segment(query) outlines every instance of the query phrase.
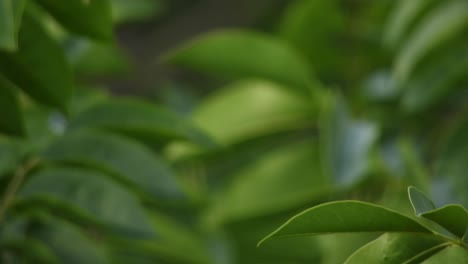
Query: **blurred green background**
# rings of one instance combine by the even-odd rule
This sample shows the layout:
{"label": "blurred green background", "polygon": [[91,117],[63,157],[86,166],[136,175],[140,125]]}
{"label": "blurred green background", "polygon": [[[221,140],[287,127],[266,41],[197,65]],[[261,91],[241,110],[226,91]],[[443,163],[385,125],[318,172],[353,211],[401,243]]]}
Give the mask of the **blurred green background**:
{"label": "blurred green background", "polygon": [[305,209],[329,201],[352,199],[372,202],[410,214],[411,207],[406,198],[406,186],[413,185],[428,193],[438,206],[454,202],[468,207],[468,49],[466,42],[468,27],[468,2],[461,0],[366,1],[362,0],[261,0],[256,1],[204,0],[0,0],[0,263],[125,263],[250,264],[343,263],[353,251],[374,239],[377,235],[331,235],[277,239],[257,248],[257,243],[292,216]]}

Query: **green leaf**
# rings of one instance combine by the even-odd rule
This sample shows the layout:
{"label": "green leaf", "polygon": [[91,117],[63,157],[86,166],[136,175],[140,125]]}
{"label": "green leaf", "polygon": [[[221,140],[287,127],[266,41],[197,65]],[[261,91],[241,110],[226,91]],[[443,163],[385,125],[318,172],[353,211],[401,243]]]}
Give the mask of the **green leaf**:
{"label": "green leaf", "polygon": [[452,263],[465,263],[468,258],[468,250],[461,247],[460,246],[452,245],[453,246],[449,246],[425,261],[421,263],[424,264],[431,264]]}
{"label": "green leaf", "polygon": [[313,82],[310,68],[297,53],[282,41],[271,36],[253,32],[237,30],[227,30],[207,34],[174,51],[166,56],[168,62],[198,71],[234,78],[244,78],[257,77],[279,82],[288,86],[298,88],[303,91],[309,88],[316,88],[311,86]]}
{"label": "green leaf", "polygon": [[159,15],[164,11],[165,11],[165,7],[162,1],[156,0],[134,0],[130,1],[126,0],[111,0],[113,18],[116,24],[117,23],[140,22],[148,20],[155,17]]}
{"label": "green leaf", "polygon": [[369,243],[358,250],[349,257],[345,263],[350,264],[357,263],[355,264],[367,263],[371,264],[386,263],[392,263],[396,264],[405,263],[418,263],[441,250],[447,245],[445,240],[432,235],[424,234],[398,233],[386,233],[377,239]]}
{"label": "green leaf", "polygon": [[21,108],[15,89],[14,85],[0,74],[0,132],[11,135],[15,135],[24,136],[26,133]]}
{"label": "green leaf", "polygon": [[304,141],[282,147],[256,158],[256,162],[242,169],[231,177],[235,179],[224,193],[216,197],[216,202],[206,219],[215,225],[221,222],[233,222],[276,213],[297,208],[318,199],[329,192],[331,188],[328,178],[320,173],[318,148],[315,141]]}
{"label": "green leaf", "polygon": [[339,201],[322,204],[309,209],[295,216],[275,231],[263,239],[259,244],[269,239],[277,237],[308,235],[315,235],[331,233],[371,232],[407,232],[430,233],[430,231],[414,220],[395,211],[373,204],[357,201]]}
{"label": "green leaf", "polygon": [[217,91],[202,101],[193,112],[192,119],[198,126],[212,136],[217,142],[227,145],[254,137],[260,135],[298,128],[310,125],[311,121],[314,117],[314,109],[310,105],[310,101],[303,97],[284,89],[283,87],[268,81],[258,80],[244,80],[233,84]]}
{"label": "green leaf", "polygon": [[416,188],[412,186],[411,185],[408,189],[408,195],[412,206],[414,210],[415,214],[419,216],[424,213],[436,209],[436,208],[434,204],[423,192]]}
{"label": "green leaf", "polygon": [[59,260],[49,248],[42,242],[36,239],[32,238],[17,238],[15,239],[0,239],[0,249],[9,251],[9,253],[13,253],[13,259],[18,260],[26,261],[26,263],[49,264],[60,264]]}
{"label": "green leaf", "polygon": [[124,99],[120,98],[105,102],[99,103],[79,114],[75,119],[71,121],[70,128],[73,129],[87,127],[94,127],[106,129],[118,132],[152,143],[166,143],[167,140],[173,140],[178,139],[191,141],[203,146],[212,146],[213,142],[207,136],[194,126],[186,119],[157,105],[134,99]]}
{"label": "green leaf", "polygon": [[0,49],[11,51],[16,49],[17,47],[15,24],[13,9],[13,5],[12,0],[0,0]]}
{"label": "green leaf", "polygon": [[87,36],[101,40],[108,40],[112,39],[113,33],[112,14],[110,0],[93,0],[86,3],[81,0],[70,0],[66,1],[56,0],[35,0],[43,7],[59,22],[71,32]]}
{"label": "green leaf", "polygon": [[39,102],[64,109],[66,108],[67,102],[72,93],[73,87],[73,80],[71,71],[64,54],[61,46],[47,34],[39,21],[27,14],[26,13],[20,27],[18,42],[18,51],[10,53],[0,51],[0,70],[6,77]]}
{"label": "green leaf", "polygon": [[357,120],[352,118],[349,113],[344,101],[340,96],[330,98],[328,108],[322,114],[320,127],[321,131],[320,138],[321,145],[324,155],[323,161],[324,171],[333,176],[338,185],[345,186],[349,186],[359,181],[369,170],[371,165],[370,160],[370,152],[378,135],[378,130],[375,124],[365,120]]}
{"label": "green leaf", "polygon": [[106,224],[112,228],[133,234],[149,235],[153,233],[149,220],[144,209],[132,193],[128,192],[124,187],[120,186],[109,179],[105,176],[95,171],[70,167],[64,167],[60,168],[52,168],[44,169],[30,176],[31,178],[22,188],[20,193],[24,198],[34,199],[35,197],[63,201],[79,209],[88,215],[93,217],[102,223]]}
{"label": "green leaf", "polygon": [[439,224],[446,229],[459,237],[463,237],[468,227],[468,213],[466,209],[461,205],[451,204],[434,210],[425,212],[421,214],[421,216],[431,220]]}
{"label": "green leaf", "polygon": [[55,142],[44,152],[43,157],[48,160],[63,162],[70,162],[95,168],[115,175],[126,183],[136,186],[154,196],[160,198],[174,198],[181,197],[182,193],[180,187],[168,165],[159,157],[149,149],[143,145],[131,139],[116,135],[95,131],[80,131],[74,133],[68,134]]}
{"label": "green leaf", "polygon": [[414,30],[415,33],[411,35],[402,49],[396,57],[394,70],[397,80],[402,82],[406,81],[419,61],[429,52],[444,42],[462,32],[466,28],[468,21],[468,3],[465,1],[448,1],[440,4],[444,6],[435,8],[432,12],[427,14],[417,27]]}

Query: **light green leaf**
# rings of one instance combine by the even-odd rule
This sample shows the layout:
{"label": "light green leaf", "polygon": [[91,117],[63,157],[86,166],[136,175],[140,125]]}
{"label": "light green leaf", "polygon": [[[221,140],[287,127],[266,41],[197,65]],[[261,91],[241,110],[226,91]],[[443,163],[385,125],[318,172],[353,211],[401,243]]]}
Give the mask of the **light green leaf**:
{"label": "light green leaf", "polygon": [[62,47],[49,36],[41,25],[39,21],[26,13],[21,24],[18,41],[18,50],[12,53],[0,52],[0,69],[6,77],[39,102],[64,109],[66,108],[67,102],[72,93],[73,87],[73,80],[71,71],[64,54]]}
{"label": "light green leaf", "polygon": [[303,127],[309,125],[314,117],[314,112],[313,106],[310,106],[311,102],[305,98],[284,89],[285,88],[269,81],[257,80],[244,80],[228,86],[214,93],[199,104],[193,113],[192,118],[198,126],[212,136],[218,142],[226,145],[248,139],[255,136]]}
{"label": "light green leaf", "polygon": [[2,49],[10,51],[15,50],[17,46],[15,24],[13,9],[13,5],[12,0],[0,0],[0,49]]}
{"label": "light green leaf", "polygon": [[320,141],[324,156],[323,161],[324,171],[330,174],[339,185],[344,186],[349,186],[359,181],[370,170],[370,152],[378,135],[378,130],[375,124],[365,120],[357,120],[352,118],[349,113],[344,101],[339,95],[335,97],[330,97],[328,108],[322,114],[320,128]]}
{"label": "light green leaf", "polygon": [[14,85],[0,74],[0,132],[11,135],[15,135],[24,136],[26,131],[25,132],[25,128],[22,114],[21,107],[18,100]]}
{"label": "light green leaf", "polygon": [[84,213],[113,228],[132,234],[151,235],[153,232],[148,218],[144,209],[134,196],[123,187],[115,183],[104,175],[95,171],[70,167],[63,167],[61,168],[52,168],[44,169],[30,176],[31,178],[22,188],[21,193],[22,197],[34,199],[35,197],[63,201],[79,209]]}
{"label": "light green leaf", "polygon": [[234,180],[225,192],[217,198],[214,207],[207,217],[208,221],[216,225],[220,222],[233,222],[280,212],[297,208],[318,199],[330,191],[331,187],[328,178],[320,173],[318,148],[315,141],[304,141],[279,148],[256,159],[258,160],[231,176]]}
{"label": "light green leaf", "polygon": [[395,233],[386,233],[377,239],[369,243],[358,250],[349,257],[345,263],[346,264],[357,264],[366,263],[370,264],[389,263],[399,264],[404,263],[420,263],[421,261],[443,249],[444,246],[447,246],[446,241],[438,237],[427,234]]}
{"label": "light green leaf", "polygon": [[70,162],[98,169],[116,176],[124,182],[139,188],[158,198],[174,198],[181,197],[182,193],[173,173],[165,162],[149,149],[140,143],[124,137],[97,131],[80,131],[80,132],[68,134],[55,142],[46,150],[43,156],[46,160],[65,162]]}
{"label": "light green leaf", "polygon": [[70,0],[66,1],[58,0],[35,0],[59,22],[71,32],[102,40],[109,40],[113,37],[113,32],[111,5],[109,0],[103,0],[89,1],[89,3],[85,3],[81,0]]}
{"label": "light green leaf", "polygon": [[134,0],[130,1],[126,0],[111,0],[113,19],[116,23],[124,23],[148,20],[154,18],[160,14],[165,11],[165,7],[162,1],[156,0]]}
{"label": "light green leaf", "polygon": [[468,2],[464,1],[448,1],[441,3],[441,7],[434,8],[432,12],[428,13],[414,30],[415,33],[411,35],[396,58],[394,72],[398,81],[402,82],[406,81],[419,61],[429,52],[444,42],[462,32],[466,27],[468,23]]}
{"label": "light green leaf", "polygon": [[461,205],[451,204],[434,210],[425,212],[421,214],[421,216],[431,220],[439,224],[446,229],[461,238],[464,236],[466,230],[468,230],[468,213],[466,209]]}
{"label": "light green leaf", "polygon": [[170,53],[166,57],[169,63],[189,68],[198,71],[234,78],[247,78],[254,77],[263,78],[279,82],[288,86],[294,87],[307,92],[308,88],[316,88],[311,86],[313,82],[310,68],[297,53],[281,40],[275,38],[264,34],[246,31],[236,30],[227,30],[207,34]]}
{"label": "light green leaf", "polygon": [[277,237],[308,235],[315,235],[331,233],[373,232],[402,232],[425,233],[430,233],[430,231],[414,220],[395,211],[373,204],[357,201],[339,201],[322,204],[309,209],[295,216],[275,231],[263,239],[259,244],[269,239]]}
{"label": "light green leaf", "polygon": [[189,122],[189,120],[157,105],[134,99],[124,99],[120,98],[105,102],[99,103],[79,114],[75,119],[71,121],[70,128],[72,129],[93,127],[112,130],[118,132],[152,143],[166,143],[167,140],[172,140],[176,139],[187,140],[205,146],[212,146],[212,141],[203,133]]}
{"label": "light green leaf", "polygon": [[452,245],[441,251],[425,261],[421,263],[424,264],[431,264],[452,263],[465,263],[468,258],[468,250],[458,246],[454,245]]}
{"label": "light green leaf", "polygon": [[412,186],[411,185],[408,189],[408,195],[412,206],[416,215],[420,216],[422,214],[429,211],[436,209],[435,205],[434,204],[423,192],[416,188]]}

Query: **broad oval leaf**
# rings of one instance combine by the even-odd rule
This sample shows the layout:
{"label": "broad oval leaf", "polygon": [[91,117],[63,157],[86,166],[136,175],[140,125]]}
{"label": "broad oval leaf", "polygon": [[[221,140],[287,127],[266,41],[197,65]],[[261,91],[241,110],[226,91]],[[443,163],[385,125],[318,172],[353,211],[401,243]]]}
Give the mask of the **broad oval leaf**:
{"label": "broad oval leaf", "polygon": [[276,237],[307,235],[314,235],[332,233],[371,232],[407,232],[430,233],[430,231],[414,220],[395,211],[373,204],[357,201],[339,201],[322,204],[307,210],[295,216],[275,231],[263,239],[259,244],[269,239]]}
{"label": "broad oval leaf", "polygon": [[447,245],[445,240],[432,235],[426,234],[398,233],[386,233],[377,239],[369,243],[358,250],[349,257],[345,263],[346,264],[359,264],[364,263],[369,264],[392,263],[396,264],[407,263],[418,263],[443,249]]}
{"label": "broad oval leaf", "polygon": [[204,35],[167,55],[166,58],[169,63],[186,67],[198,71],[210,73],[233,78],[245,78],[256,77],[263,78],[275,81],[306,91],[310,88],[313,82],[310,68],[297,53],[284,42],[271,36],[259,33],[237,30],[225,30]]}
{"label": "broad oval leaf", "polygon": [[65,1],[59,0],[35,0],[43,7],[58,21],[65,27],[72,32],[98,39],[105,40],[111,39],[113,35],[113,26],[111,6],[109,0],[93,0],[89,1],[77,0],[69,0]]}
{"label": "broad oval leaf", "polygon": [[431,211],[427,211],[421,214],[421,216],[431,220],[439,224],[446,229],[461,238],[463,237],[465,233],[468,228],[468,213],[466,209],[461,205],[451,204]]}
{"label": "broad oval leaf", "polygon": [[423,192],[416,188],[412,186],[411,185],[408,189],[408,195],[412,206],[416,215],[420,216],[423,213],[436,209],[435,205],[434,204]]}
{"label": "broad oval leaf", "polygon": [[0,51],[0,71],[10,80],[36,100],[42,103],[61,108],[64,111],[73,89],[73,82],[72,73],[69,65],[66,60],[62,47],[46,33],[40,22],[28,14],[25,14],[21,23],[18,40],[18,49],[14,52],[6,52]]}
{"label": "broad oval leaf", "polygon": [[3,133],[11,135],[15,135],[24,136],[26,132],[21,109],[19,103],[16,93],[14,85],[0,74],[0,133]]}
{"label": "broad oval leaf", "polygon": [[451,263],[465,263],[468,258],[468,250],[461,247],[460,246],[452,245],[453,246],[449,246],[425,261],[421,263],[424,264],[430,264]]}
{"label": "broad oval leaf", "polygon": [[92,170],[82,169],[70,167],[44,169],[30,176],[31,178],[22,188],[20,193],[22,197],[29,199],[40,198],[53,199],[57,199],[67,203],[79,209],[84,213],[95,218],[102,223],[104,223],[115,229],[134,234],[143,235],[151,235],[153,232],[149,219],[144,209],[134,195],[121,186],[115,183],[104,175]]}
{"label": "broad oval leaf", "polygon": [[96,127],[97,128],[107,129],[125,134],[147,142],[160,144],[164,143],[168,140],[173,140],[177,139],[186,140],[196,143],[203,146],[212,146],[214,142],[192,124],[189,120],[157,105],[134,99],[126,99],[114,99],[110,101],[102,102],[95,104],[94,106],[79,114],[71,122],[70,127],[71,129]]}
{"label": "broad oval leaf", "polygon": [[149,149],[140,143],[128,138],[98,131],[80,131],[68,134],[56,141],[44,152],[43,157],[47,160],[62,162],[70,162],[87,166],[109,172],[125,182],[135,186],[158,198],[180,198],[182,194],[180,187],[168,165],[159,157]]}

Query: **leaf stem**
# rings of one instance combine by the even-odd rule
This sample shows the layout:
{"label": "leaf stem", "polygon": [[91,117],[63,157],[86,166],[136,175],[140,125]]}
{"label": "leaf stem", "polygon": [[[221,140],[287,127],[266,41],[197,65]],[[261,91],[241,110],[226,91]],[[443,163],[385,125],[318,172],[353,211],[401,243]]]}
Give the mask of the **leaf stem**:
{"label": "leaf stem", "polygon": [[17,169],[10,182],[6,190],[3,198],[0,204],[0,224],[4,217],[20,186],[24,180],[25,176],[39,163],[40,159],[38,158],[33,158],[28,161],[22,166]]}

